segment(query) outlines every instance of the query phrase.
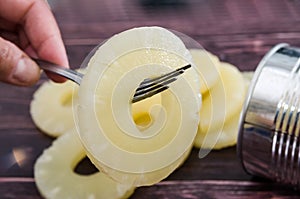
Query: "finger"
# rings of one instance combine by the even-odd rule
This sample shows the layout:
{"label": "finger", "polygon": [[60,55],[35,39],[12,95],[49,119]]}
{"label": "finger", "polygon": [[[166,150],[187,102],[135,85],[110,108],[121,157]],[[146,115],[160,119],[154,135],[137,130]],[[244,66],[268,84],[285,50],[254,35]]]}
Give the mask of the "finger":
{"label": "finger", "polygon": [[[14,22],[21,24],[27,37],[30,44],[38,56],[40,58],[57,64],[68,68],[68,62],[66,53],[65,48],[62,41],[59,29],[53,16],[47,5],[44,1],[38,0],[29,0],[25,1],[21,0],[0,0],[0,14],[2,17]],[[54,80],[58,80],[55,77]]]}
{"label": "finger", "polygon": [[[31,57],[35,58],[39,58],[39,57],[32,46],[30,44],[28,41],[27,36],[23,33],[25,32],[21,30],[19,35],[20,39],[21,46],[25,53]],[[49,78],[56,82],[65,82],[66,80],[67,79],[63,77],[53,73],[45,71],[45,72]]]}
{"label": "finger", "polygon": [[[66,78],[63,77],[59,75],[46,71],[44,71],[49,78],[56,82],[60,82],[61,83],[66,81]],[[32,46],[27,46],[24,50],[27,54],[34,58],[38,58],[38,56],[37,56],[35,51],[33,50]]]}
{"label": "finger", "polygon": [[32,85],[37,82],[40,76],[40,71],[38,66],[22,51],[18,47],[12,43],[0,37],[0,80],[9,83],[21,86],[28,86]]}

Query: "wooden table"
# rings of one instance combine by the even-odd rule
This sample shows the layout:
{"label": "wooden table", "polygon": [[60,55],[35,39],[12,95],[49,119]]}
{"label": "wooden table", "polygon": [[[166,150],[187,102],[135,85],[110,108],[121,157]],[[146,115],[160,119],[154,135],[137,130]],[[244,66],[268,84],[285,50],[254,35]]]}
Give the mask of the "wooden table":
{"label": "wooden table", "polygon": [[[192,37],[208,50],[219,56],[221,60],[237,65],[242,70],[254,70],[263,55],[274,45],[281,42],[287,42],[296,46],[300,46],[300,0],[267,0],[263,1],[253,0],[242,1],[238,0],[166,0],[162,1],[146,0],[67,0],[59,1],[49,0],[51,6],[60,26],[67,50],[71,65],[78,68],[83,59],[93,47],[114,34],[132,27],[155,25],[161,26],[182,32]],[[272,198],[298,198],[299,193],[290,188],[258,178],[251,177],[244,172],[236,155],[236,148],[231,148],[212,152],[203,159],[198,159],[198,150],[194,149],[185,164],[163,181],[154,186],[138,188],[131,198]],[[52,139],[40,133],[33,124],[29,112],[29,105],[35,90],[47,78],[43,77],[37,85],[29,88],[22,88],[0,83],[0,198],[41,198],[34,183],[33,172],[33,166],[36,159],[51,143]],[[18,165],[13,158],[14,150],[21,150],[26,156]],[[91,168],[90,164],[86,159],[82,164],[84,168]]]}

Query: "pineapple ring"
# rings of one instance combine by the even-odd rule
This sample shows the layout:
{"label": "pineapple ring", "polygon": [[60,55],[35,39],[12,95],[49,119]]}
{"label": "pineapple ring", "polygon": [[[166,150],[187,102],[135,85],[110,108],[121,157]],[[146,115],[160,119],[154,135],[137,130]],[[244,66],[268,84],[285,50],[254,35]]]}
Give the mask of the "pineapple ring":
{"label": "pineapple ring", "polygon": [[[224,127],[221,131],[221,132],[214,131],[210,131],[206,136],[202,136],[204,135],[198,132],[194,143],[194,147],[198,148],[202,147],[205,148],[209,148],[211,145],[216,150],[235,145],[237,141],[240,114],[241,108],[232,118],[227,121],[225,121]],[[254,73],[253,71],[248,71],[246,72],[242,72],[242,74],[245,84],[245,90],[248,90],[249,85]],[[216,143],[209,143],[216,137],[218,137],[218,139]],[[207,141],[208,142],[204,142],[204,137]]]}
{"label": "pineapple ring", "polygon": [[[206,149],[211,147],[212,145],[214,150],[216,150],[236,145],[238,132],[239,124],[239,117],[240,115],[238,111],[232,118],[225,122],[224,126],[221,130],[220,132],[216,130],[209,131],[204,137],[202,133],[198,133],[195,139],[194,146],[194,147],[199,148],[204,148]],[[218,137],[217,142],[212,142],[214,141],[216,137]]]}
{"label": "pineapple ring", "polygon": [[205,93],[215,85],[220,78],[219,69],[220,62],[217,56],[214,55],[204,50],[198,49],[190,49],[190,52],[200,75],[200,83],[201,87],[200,90],[201,94]]}
{"label": "pineapple ring", "polygon": [[[243,103],[245,96],[245,85],[243,77],[241,73],[236,67],[228,63],[223,62],[220,66],[221,81],[217,81],[219,82],[207,93],[208,94],[203,96],[203,105],[200,111],[200,115],[201,119],[199,124],[200,133],[207,133],[208,129],[212,126],[222,126],[227,119],[232,117],[235,113],[239,111]],[[221,109],[225,110],[225,115],[219,113]],[[216,118],[209,117],[213,114],[217,116]],[[223,95],[219,98],[220,92]]]}
{"label": "pineapple ring", "polygon": [[52,143],[52,146],[45,150],[41,156],[37,160],[34,167],[34,174],[37,187],[43,197],[52,199],[73,198],[127,198],[134,192],[134,188],[126,185],[117,183],[104,174],[99,172],[89,175],[81,175],[74,172],[74,168],[79,161],[86,156],[84,149],[81,145],[74,128],[60,137]]}
{"label": "pineapple ring", "polygon": [[[245,82],[242,75],[236,67],[228,63],[223,62],[220,66],[221,81],[219,81],[207,94],[203,96],[203,105],[200,111],[200,121],[196,141],[195,139],[196,147],[205,149],[206,148],[211,149],[215,148],[213,143],[217,143],[220,136],[225,123],[241,110],[244,101],[246,90]],[[201,142],[203,146],[199,146]]]}
{"label": "pineapple ring", "polygon": [[197,130],[201,100],[198,75],[194,67],[188,70],[166,91],[161,94],[161,105],[153,106],[150,110],[150,114],[154,116],[154,122],[144,131],[140,131],[135,124],[130,113],[131,101],[134,91],[142,80],[148,77],[155,76],[168,72],[191,62],[191,56],[180,39],[168,30],[157,27],[144,27],[129,30],[114,36],[100,47],[89,62],[88,70],[82,81],[79,91],[79,104],[78,108],[79,128],[79,133],[83,144],[91,161],[101,170],[117,181],[123,183],[129,183],[136,186],[149,185],[159,182],[177,168],[187,156],[192,146]]}
{"label": "pineapple ring", "polygon": [[48,135],[53,137],[57,137],[68,130],[74,128],[75,124],[73,116],[73,110],[72,101],[74,96],[77,96],[78,90],[78,86],[71,81],[67,81],[61,84],[55,83],[51,81],[47,81],[40,86],[34,94],[33,99],[30,105],[30,113],[34,123],[41,130]]}

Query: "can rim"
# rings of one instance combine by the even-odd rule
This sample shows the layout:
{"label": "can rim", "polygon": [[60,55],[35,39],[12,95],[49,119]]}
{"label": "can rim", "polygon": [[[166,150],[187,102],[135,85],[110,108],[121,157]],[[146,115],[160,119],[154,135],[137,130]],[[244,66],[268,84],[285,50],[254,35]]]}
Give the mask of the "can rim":
{"label": "can rim", "polygon": [[243,150],[243,143],[244,127],[246,114],[248,110],[248,109],[251,97],[252,98],[255,87],[262,70],[265,66],[266,63],[270,58],[273,55],[280,49],[284,47],[288,47],[290,45],[286,43],[279,43],[269,50],[259,63],[254,73],[254,75],[249,86],[249,87],[240,116],[239,122],[239,126],[237,144],[237,155],[239,159],[240,163],[245,171],[249,174],[250,174],[245,165],[244,162],[242,150]]}

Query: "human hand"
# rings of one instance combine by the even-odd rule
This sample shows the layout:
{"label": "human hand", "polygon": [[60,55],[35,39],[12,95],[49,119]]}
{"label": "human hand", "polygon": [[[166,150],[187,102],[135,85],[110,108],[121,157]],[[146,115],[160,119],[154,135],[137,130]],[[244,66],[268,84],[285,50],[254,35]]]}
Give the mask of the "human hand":
{"label": "human hand", "polygon": [[[0,81],[22,86],[28,86],[33,84],[40,78],[40,70],[37,64],[29,57],[34,57],[49,61],[68,68],[68,61],[64,45],[56,22],[46,2],[42,0],[0,0]],[[53,74],[47,74],[51,79],[57,82],[62,82],[66,79]]]}

